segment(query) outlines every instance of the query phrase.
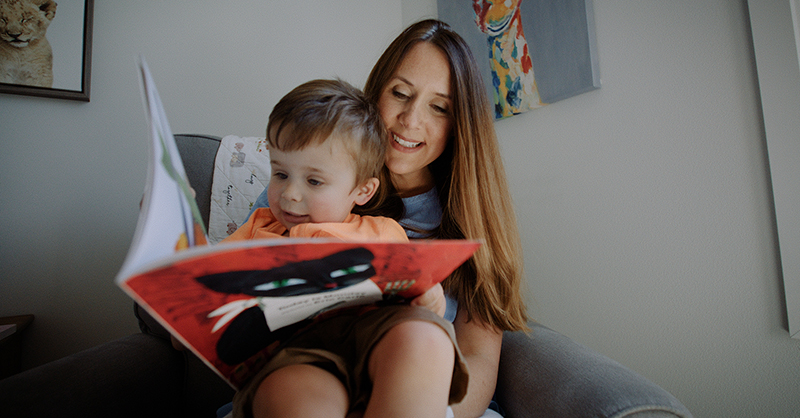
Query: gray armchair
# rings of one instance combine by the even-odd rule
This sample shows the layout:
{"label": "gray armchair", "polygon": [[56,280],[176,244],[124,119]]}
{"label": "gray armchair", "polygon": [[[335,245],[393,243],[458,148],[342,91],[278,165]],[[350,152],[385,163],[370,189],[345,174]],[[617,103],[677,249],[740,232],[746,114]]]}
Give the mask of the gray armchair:
{"label": "gray armchair", "polygon": [[[234,391],[188,351],[180,352],[172,348],[166,331],[135,306],[142,332],[83,351],[10,377],[0,381],[0,405],[5,416],[40,417],[215,417],[216,409],[230,401]],[[508,418],[545,417],[691,417],[691,413],[671,394],[627,368],[537,323],[531,323],[531,333],[506,333],[504,337],[496,395],[497,402]],[[204,219],[208,221],[214,160],[221,138],[202,135],[176,135],[178,145]]]}

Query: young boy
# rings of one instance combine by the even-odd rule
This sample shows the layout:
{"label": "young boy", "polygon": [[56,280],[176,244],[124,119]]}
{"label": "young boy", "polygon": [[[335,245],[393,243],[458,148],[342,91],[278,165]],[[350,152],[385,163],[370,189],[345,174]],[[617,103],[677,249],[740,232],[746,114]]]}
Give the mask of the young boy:
{"label": "young boy", "polygon": [[[234,417],[293,416],[346,416],[369,409],[378,416],[443,416],[447,405],[461,401],[468,383],[466,365],[457,346],[453,325],[426,308],[406,305],[397,305],[371,309],[350,310],[315,323],[290,339],[234,397]],[[357,89],[340,80],[315,80],[297,87],[280,100],[270,115],[267,130],[272,173],[268,188],[269,207],[257,209],[243,225],[222,242],[268,237],[331,237],[346,240],[377,240],[403,242],[408,240],[402,226],[389,218],[354,215],[350,211],[357,205],[364,205],[374,196],[379,186],[378,176],[384,164],[387,133],[377,109]],[[425,382],[410,378],[403,372],[422,370],[428,377]]]}
{"label": "young boy", "polygon": [[326,80],[315,80],[297,87],[278,102],[271,113],[267,127],[272,172],[268,190],[269,208],[258,208],[246,222],[224,241],[277,237],[335,237],[347,240],[371,239],[401,242],[408,240],[402,227],[391,219],[379,217],[361,217],[350,212],[357,205],[364,205],[372,198],[379,186],[378,176],[383,165],[387,141],[385,128],[376,109],[361,97],[360,91],[342,81]]}

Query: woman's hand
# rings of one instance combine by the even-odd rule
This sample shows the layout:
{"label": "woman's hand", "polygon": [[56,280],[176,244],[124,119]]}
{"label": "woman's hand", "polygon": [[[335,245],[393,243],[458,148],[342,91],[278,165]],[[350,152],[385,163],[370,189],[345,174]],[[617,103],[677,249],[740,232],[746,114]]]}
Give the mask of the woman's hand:
{"label": "woman's hand", "polygon": [[441,284],[437,284],[421,295],[412,300],[410,304],[412,306],[418,306],[426,308],[432,311],[443,318],[446,310],[446,297],[445,299],[443,288]]}

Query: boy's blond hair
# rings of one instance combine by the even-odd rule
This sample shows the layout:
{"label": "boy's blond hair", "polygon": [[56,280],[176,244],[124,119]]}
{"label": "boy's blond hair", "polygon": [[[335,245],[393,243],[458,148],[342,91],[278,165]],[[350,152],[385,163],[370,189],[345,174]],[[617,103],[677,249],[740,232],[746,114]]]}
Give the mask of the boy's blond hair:
{"label": "boy's blond hair", "polygon": [[307,82],[297,87],[284,96],[275,106],[270,114],[267,126],[267,139],[270,147],[284,151],[300,150],[309,145],[321,144],[333,135],[343,140],[345,148],[351,156],[356,169],[356,186],[373,177],[377,178],[384,164],[387,144],[387,131],[376,106],[365,98],[362,92],[348,83],[338,79],[328,80],[319,79]]}

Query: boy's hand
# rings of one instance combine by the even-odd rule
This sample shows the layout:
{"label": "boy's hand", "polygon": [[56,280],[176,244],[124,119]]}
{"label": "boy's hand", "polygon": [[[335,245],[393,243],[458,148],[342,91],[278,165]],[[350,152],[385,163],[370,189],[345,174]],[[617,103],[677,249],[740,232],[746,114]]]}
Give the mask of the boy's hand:
{"label": "boy's hand", "polygon": [[171,343],[174,349],[179,350],[177,351],[182,351],[186,350],[186,347],[177,339],[174,336],[170,335]]}
{"label": "boy's hand", "polygon": [[421,295],[412,300],[410,304],[412,306],[418,306],[426,308],[432,311],[443,318],[446,310],[446,299],[444,295],[443,287],[439,284],[437,284]]}

